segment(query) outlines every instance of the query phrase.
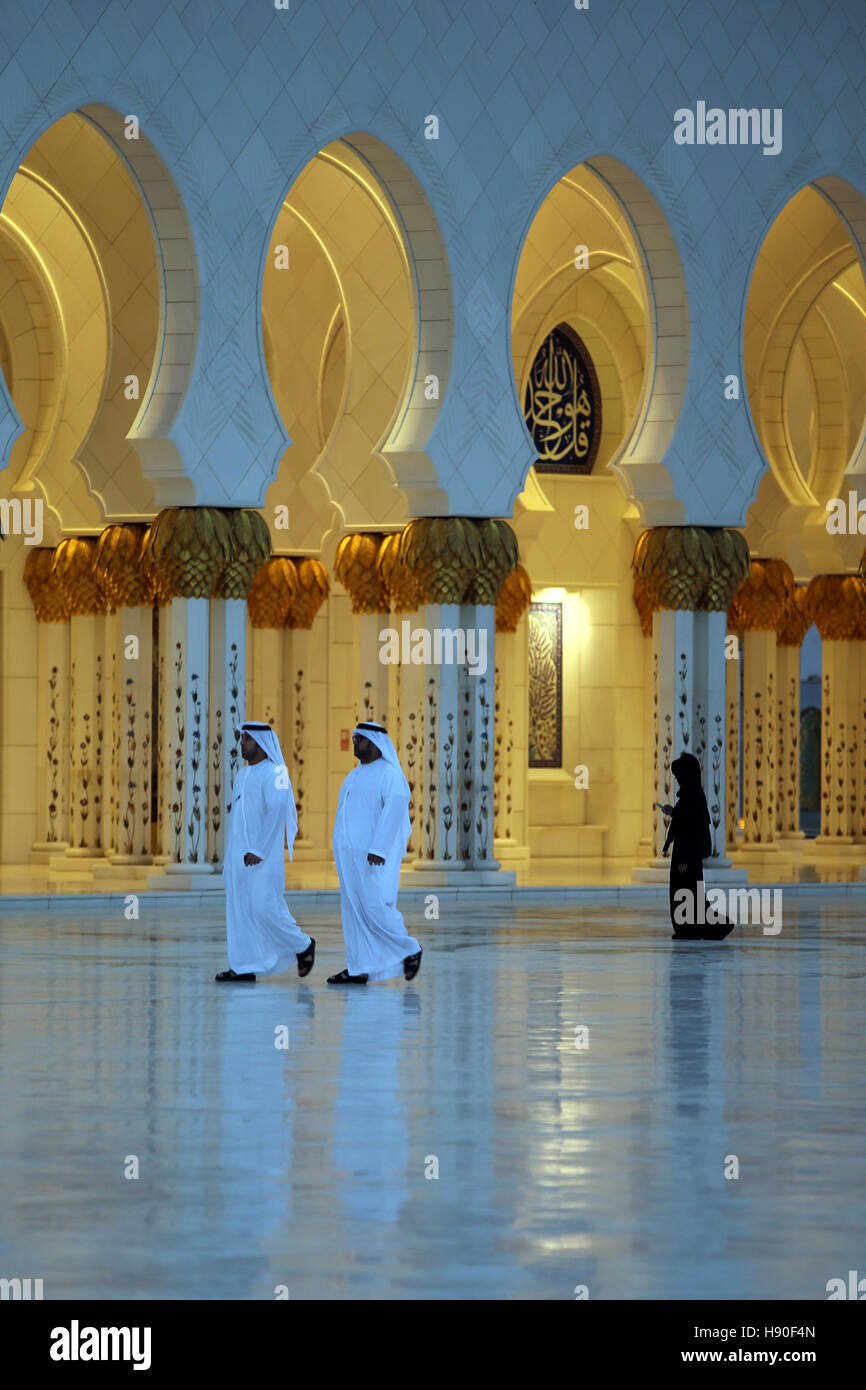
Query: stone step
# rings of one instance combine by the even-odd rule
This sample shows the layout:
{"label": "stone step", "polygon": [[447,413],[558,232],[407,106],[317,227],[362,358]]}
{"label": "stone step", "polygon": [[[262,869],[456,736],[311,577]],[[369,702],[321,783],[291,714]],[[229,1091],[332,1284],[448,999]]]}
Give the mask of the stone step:
{"label": "stone step", "polygon": [[532,858],[601,858],[604,852],[604,837],[607,830],[607,825],[565,825],[561,824],[555,826],[543,825],[529,827],[529,847]]}

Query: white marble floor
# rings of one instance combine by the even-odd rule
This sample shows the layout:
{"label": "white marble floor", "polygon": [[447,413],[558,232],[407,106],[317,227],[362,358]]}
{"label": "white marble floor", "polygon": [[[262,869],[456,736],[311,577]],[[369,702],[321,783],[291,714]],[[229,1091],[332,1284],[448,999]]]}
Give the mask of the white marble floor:
{"label": "white marble floor", "polygon": [[[289,975],[234,989],[212,983],[224,963],[222,919],[195,911],[126,921],[120,910],[3,911],[0,922],[0,1277],[43,1278],[45,1299],[271,1299],[282,1285],[293,1299],[571,1299],[582,1284],[593,1299],[825,1299],[827,1280],[863,1268],[865,1227],[863,1034],[866,972],[863,905],[849,898],[791,899],[778,937],[743,926],[724,944],[672,943],[662,904],[644,909],[585,907],[541,915],[539,908],[443,908],[437,923],[406,913],[426,949],[419,979],[347,992],[325,986],[325,976],[344,963],[334,917],[304,915],[320,946],[315,972],[307,983]],[[274,1046],[287,1028],[288,1049]]]}

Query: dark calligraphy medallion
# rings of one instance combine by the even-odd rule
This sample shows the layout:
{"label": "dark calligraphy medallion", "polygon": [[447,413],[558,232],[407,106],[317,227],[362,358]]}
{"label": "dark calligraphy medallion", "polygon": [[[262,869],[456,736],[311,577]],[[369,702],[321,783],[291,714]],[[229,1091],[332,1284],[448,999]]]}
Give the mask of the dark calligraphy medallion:
{"label": "dark calligraphy medallion", "polygon": [[602,420],[600,389],[591,358],[582,340],[569,325],[562,323],[552,330],[542,344],[535,358],[527,384],[524,403],[525,418],[538,452],[536,467],[540,473],[591,473],[600,441]]}

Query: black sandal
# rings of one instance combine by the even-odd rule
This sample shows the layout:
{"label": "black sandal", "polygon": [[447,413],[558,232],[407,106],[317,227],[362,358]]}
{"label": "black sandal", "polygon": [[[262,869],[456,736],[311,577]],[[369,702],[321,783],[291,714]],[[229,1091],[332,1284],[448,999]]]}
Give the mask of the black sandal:
{"label": "black sandal", "polygon": [[365,974],[357,976],[350,976],[347,969],[343,969],[340,973],[327,979],[327,984],[356,984],[363,985],[367,983],[369,977]]}
{"label": "black sandal", "polygon": [[215,977],[215,982],[256,982],[256,977],[255,973],[237,974],[230,969],[219,973]]}
{"label": "black sandal", "polygon": [[417,953],[404,958],[403,967],[404,978],[408,981],[413,980],[419,971],[423,952],[423,948]]}
{"label": "black sandal", "polygon": [[305,978],[312,970],[315,958],[315,951],[316,943],[314,938],[311,938],[309,947],[303,953],[297,953],[298,969],[299,978]]}

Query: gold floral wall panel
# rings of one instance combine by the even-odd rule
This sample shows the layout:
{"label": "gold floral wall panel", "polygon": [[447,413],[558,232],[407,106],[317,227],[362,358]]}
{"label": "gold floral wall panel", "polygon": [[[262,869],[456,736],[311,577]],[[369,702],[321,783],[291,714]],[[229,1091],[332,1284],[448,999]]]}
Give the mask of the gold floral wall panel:
{"label": "gold floral wall panel", "polygon": [[528,658],[529,674],[529,767],[534,768],[560,768],[562,763],[562,603],[532,603],[529,610]]}

